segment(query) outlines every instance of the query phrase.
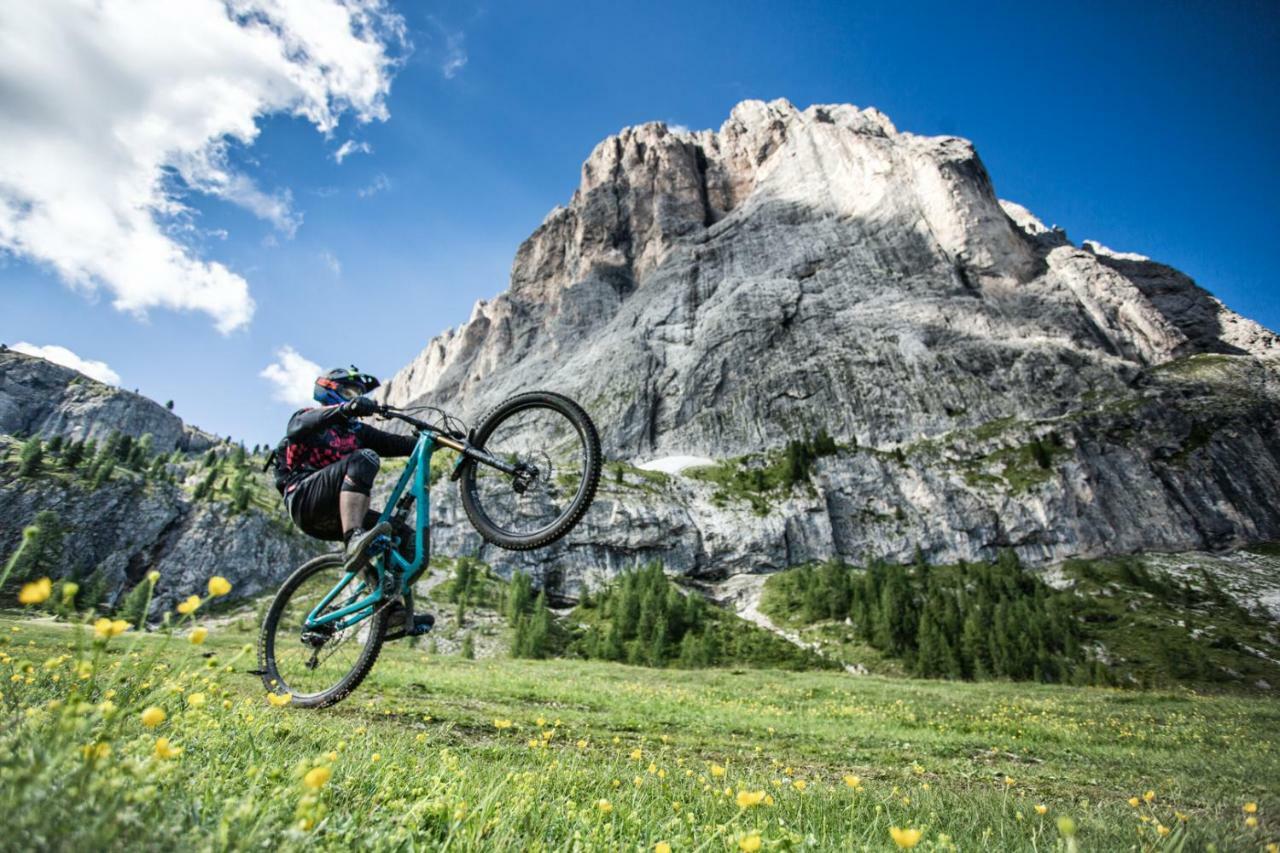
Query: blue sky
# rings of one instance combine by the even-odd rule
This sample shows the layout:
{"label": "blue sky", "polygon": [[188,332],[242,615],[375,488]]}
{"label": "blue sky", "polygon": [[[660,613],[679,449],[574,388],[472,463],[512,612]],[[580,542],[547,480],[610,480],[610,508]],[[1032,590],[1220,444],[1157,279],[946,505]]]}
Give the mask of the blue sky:
{"label": "blue sky", "polygon": [[[309,120],[279,112],[259,118],[257,139],[229,146],[225,163],[275,199],[289,193],[289,216],[274,218],[227,191],[183,193],[188,228],[177,237],[195,257],[218,262],[247,282],[256,309],[251,321],[224,335],[206,312],[149,308],[144,318],[113,308],[111,292],[70,288],[47,266],[11,253],[0,264],[0,341],[62,346],[111,366],[124,386],[166,401],[191,423],[254,443],[276,440],[293,406],[273,399],[271,384],[259,375],[285,345],[325,367],[349,364],[389,377],[436,334],[467,319],[474,301],[503,291],[516,246],[576,187],[580,165],[597,141],[627,125],[658,119],[695,128],[718,127],[738,100],[786,98],[797,104],[844,102],[881,109],[903,130],[973,139],[1002,197],[1017,201],[1076,240],[1095,239],[1117,250],[1140,252],[1184,270],[1237,311],[1280,329],[1280,294],[1271,272],[1280,180],[1280,119],[1274,94],[1280,81],[1280,6],[1263,4],[991,4],[978,14],[958,4],[650,3],[642,5],[405,3],[398,6],[411,46],[391,78],[385,119],[363,123],[346,111],[327,138]],[[334,152],[347,141],[369,147],[335,162]]]}

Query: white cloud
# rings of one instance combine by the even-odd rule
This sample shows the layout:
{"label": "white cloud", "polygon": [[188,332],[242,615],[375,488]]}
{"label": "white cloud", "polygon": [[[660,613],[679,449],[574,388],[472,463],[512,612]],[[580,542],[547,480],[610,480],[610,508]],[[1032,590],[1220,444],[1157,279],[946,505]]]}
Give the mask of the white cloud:
{"label": "white cloud", "polygon": [[319,259],[332,274],[336,278],[341,277],[342,271],[342,265],[339,259],[333,253],[326,249],[321,251],[319,255]]}
{"label": "white cloud", "polygon": [[288,190],[263,190],[230,163],[230,151],[254,144],[262,116],[278,112],[303,117],[328,136],[346,111],[362,122],[387,119],[386,99],[395,62],[388,51],[403,42],[404,22],[378,0],[42,0],[31,3],[0,3],[0,250],[50,266],[66,283],[88,293],[105,287],[118,309],[140,315],[153,308],[202,311],[225,333],[249,323],[254,307],[246,279],[223,264],[200,257],[172,221],[191,216],[182,194],[196,190],[244,207],[290,235],[301,221]]}
{"label": "white cloud", "polygon": [[380,172],[374,178],[371,183],[363,187],[357,189],[357,195],[362,198],[368,198],[388,189],[392,186],[389,179],[385,174]]}
{"label": "white cloud", "polygon": [[441,72],[446,79],[452,79],[467,65],[468,57],[464,45],[464,35],[461,31],[447,34],[445,48],[445,57],[441,67]]}
{"label": "white cloud", "polygon": [[355,142],[352,140],[347,140],[332,154],[336,163],[341,164],[345,158],[355,153],[372,153],[372,147],[366,142]]}
{"label": "white cloud", "polygon": [[118,385],[121,377],[103,361],[89,360],[84,359],[65,347],[54,345],[39,346],[26,342],[19,342],[10,347],[15,351],[42,358],[54,363],[76,370],[91,378],[107,384]]}
{"label": "white cloud", "polygon": [[304,406],[314,403],[313,392],[316,378],[323,372],[320,366],[297,353],[292,347],[285,345],[277,351],[277,361],[264,368],[259,375],[274,386],[273,397],[280,401],[299,406]]}

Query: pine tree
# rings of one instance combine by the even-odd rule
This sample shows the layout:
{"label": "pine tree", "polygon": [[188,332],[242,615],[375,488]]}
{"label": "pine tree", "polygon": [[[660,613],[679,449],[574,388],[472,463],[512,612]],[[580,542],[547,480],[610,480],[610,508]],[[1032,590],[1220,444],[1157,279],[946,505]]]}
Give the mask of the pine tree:
{"label": "pine tree", "polygon": [[18,475],[26,477],[33,476],[38,473],[43,462],[44,451],[41,439],[37,436],[33,436],[22,443],[19,455],[19,462]]}
{"label": "pine tree", "polygon": [[92,474],[90,478],[90,489],[95,490],[109,482],[114,472],[114,462],[113,458],[105,455],[99,458],[92,469]]}
{"label": "pine tree", "polygon": [[74,471],[85,458],[85,442],[81,440],[68,443],[62,455],[61,463],[66,470],[70,471]]}
{"label": "pine tree", "polygon": [[218,472],[217,468],[211,468],[205,476],[196,487],[193,493],[193,500],[199,501],[211,497]]}
{"label": "pine tree", "polygon": [[520,616],[529,612],[532,604],[532,584],[531,579],[527,574],[517,571],[512,576],[508,591],[505,606],[505,614],[509,622],[514,625]]}
{"label": "pine tree", "polygon": [[52,437],[45,449],[48,456],[58,456],[61,452],[63,448],[63,436],[59,434]]}
{"label": "pine tree", "polygon": [[131,589],[120,606],[120,617],[141,631],[144,628],[151,602],[153,587],[149,580],[144,578]]}
{"label": "pine tree", "polygon": [[[474,640],[471,632],[467,632],[462,641],[460,652],[462,658],[468,660],[475,660],[475,653]],[[435,650],[428,650],[433,654]]]}

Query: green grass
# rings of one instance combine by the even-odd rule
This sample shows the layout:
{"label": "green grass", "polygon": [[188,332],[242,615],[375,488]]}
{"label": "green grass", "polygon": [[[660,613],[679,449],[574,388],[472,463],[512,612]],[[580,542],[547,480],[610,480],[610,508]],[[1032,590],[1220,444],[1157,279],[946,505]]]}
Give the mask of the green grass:
{"label": "green grass", "polygon": [[[338,708],[320,712],[268,707],[248,655],[237,656],[247,634],[215,625],[205,645],[132,633],[98,644],[68,625],[1,618],[0,797],[7,849],[311,848],[652,850],[662,840],[677,850],[738,850],[739,840],[759,834],[763,849],[890,849],[890,825],[922,829],[922,849],[1054,849],[1057,817],[1072,818],[1081,850],[1159,849],[1156,822],[1171,829],[1165,849],[1256,850],[1276,837],[1279,705],[1269,700],[988,683],[979,685],[762,670],[669,671],[576,661],[474,661],[429,656],[399,644],[388,648],[364,688]],[[139,711],[151,704],[166,709],[167,719],[155,729],[143,728]],[[773,804],[740,809],[737,792],[765,791]],[[316,766],[330,769],[329,781],[314,790],[303,781]],[[1260,827],[1246,828],[1242,806],[1257,801]],[[155,754],[157,736],[182,753],[164,760]],[[1133,808],[1125,801],[1149,789],[1155,799]],[[114,712],[100,710],[106,689],[114,689]]]}

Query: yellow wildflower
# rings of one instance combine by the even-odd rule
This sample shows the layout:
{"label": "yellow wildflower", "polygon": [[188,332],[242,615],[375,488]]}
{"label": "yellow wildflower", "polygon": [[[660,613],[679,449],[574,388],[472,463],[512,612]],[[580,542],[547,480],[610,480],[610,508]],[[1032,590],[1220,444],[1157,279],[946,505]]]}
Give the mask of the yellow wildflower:
{"label": "yellow wildflower", "polygon": [[208,629],[202,626],[197,626],[190,631],[189,640],[192,644],[199,645],[204,642],[208,635]]}
{"label": "yellow wildflower", "polygon": [[208,591],[211,597],[216,597],[227,595],[231,590],[232,586],[223,576],[212,576],[208,582]]}
{"label": "yellow wildflower", "polygon": [[1162,837],[1169,835],[1170,829],[1162,824],[1158,823],[1156,827],[1157,834]]}
{"label": "yellow wildflower", "polygon": [[309,771],[304,777],[303,782],[306,787],[317,791],[324,787],[330,779],[332,775],[331,769],[327,766],[318,766]]}
{"label": "yellow wildflower", "polygon": [[596,801],[596,807],[599,811],[606,814],[610,813],[613,809],[611,802],[607,799],[600,799]]}
{"label": "yellow wildflower", "polygon": [[710,768],[711,775],[714,777],[719,778],[724,776],[726,771],[723,766],[713,763]]}
{"label": "yellow wildflower", "polygon": [[860,785],[861,781],[858,776],[849,774],[851,775],[844,775],[843,778],[844,783],[847,787],[856,789]]}
{"label": "yellow wildflower", "polygon": [[380,761],[381,757],[380,753],[374,752],[370,758],[371,762],[376,763]]}
{"label": "yellow wildflower", "polygon": [[1136,797],[1130,797],[1127,802],[1131,807],[1136,808],[1140,805],[1140,800]]}
{"label": "yellow wildflower", "polygon": [[79,585],[71,581],[63,582],[61,595],[63,604],[68,605],[72,605],[76,596],[79,591]]}
{"label": "yellow wildflower", "polygon": [[1258,811],[1258,807],[1256,802],[1247,802],[1242,808],[1243,812],[1247,814],[1254,814]]}
{"label": "yellow wildflower", "polygon": [[202,692],[198,692],[188,695],[187,700],[190,707],[197,708],[202,707],[206,702],[206,695]]}
{"label": "yellow wildflower", "polygon": [[745,853],[754,853],[760,849],[762,842],[759,833],[752,833],[745,836],[739,840],[739,849]]}
{"label": "yellow wildflower", "polygon": [[640,748],[636,748],[631,751],[630,756],[631,760],[640,760],[642,756],[642,751]]}
{"label": "yellow wildflower", "polygon": [[493,724],[495,728],[502,730],[511,728],[513,724],[511,720],[507,719],[494,719]]}
{"label": "yellow wildflower", "polygon": [[807,786],[807,782],[803,779],[796,779],[793,783],[793,787],[798,791],[803,792]]}
{"label": "yellow wildflower", "polygon": [[583,739],[579,739],[576,744],[579,749],[585,749],[588,744],[587,740]]}
{"label": "yellow wildflower", "polygon": [[1147,790],[1143,795],[1143,800],[1147,803],[1153,802],[1156,796],[1155,792],[1152,790]]}
{"label": "yellow wildflower", "polygon": [[160,578],[160,573],[156,570],[152,570],[146,577],[149,582],[154,585]]}
{"label": "yellow wildflower", "polygon": [[892,839],[899,848],[906,849],[912,848],[918,844],[922,835],[921,830],[913,828],[904,829],[894,826],[890,827],[890,834]]}
{"label": "yellow wildflower", "polygon": [[1248,828],[1253,829],[1258,826],[1258,820],[1256,816],[1251,815],[1245,820],[1245,824]]}
{"label": "yellow wildflower", "polygon": [[19,589],[18,602],[23,605],[35,605],[43,603],[50,597],[52,590],[52,581],[47,577],[43,577],[38,580],[26,583]]}
{"label": "yellow wildflower", "polygon": [[155,706],[150,706],[141,712],[140,718],[143,725],[149,728],[153,728],[164,722],[166,718],[166,714],[164,710]]}
{"label": "yellow wildflower", "polygon": [[188,598],[181,602],[176,606],[176,610],[183,615],[189,615],[195,612],[199,607],[201,603],[201,599],[196,595],[192,594]]}
{"label": "yellow wildflower", "polygon": [[1004,783],[1007,787],[1011,787],[1015,784],[1015,780],[1010,776],[1005,775],[1004,779]]}
{"label": "yellow wildflower", "polygon": [[267,696],[268,703],[274,707],[282,707],[287,705],[292,701],[293,697],[291,693],[285,693],[281,694],[273,693],[268,693]]}
{"label": "yellow wildflower", "polygon": [[177,747],[172,746],[169,739],[165,737],[161,737],[156,740],[154,748],[155,755],[160,759],[165,760],[174,758],[181,754],[182,749]]}
{"label": "yellow wildflower", "polygon": [[1046,814],[1048,810],[1047,806],[1040,804],[1036,804],[1034,807],[1037,814],[1042,815]]}
{"label": "yellow wildflower", "polygon": [[740,808],[745,809],[751,808],[759,805],[764,801],[766,794],[765,790],[753,791],[741,790],[737,793],[736,800],[737,804]]}
{"label": "yellow wildflower", "polygon": [[667,841],[658,841],[654,847],[654,853],[672,853],[672,847]]}

